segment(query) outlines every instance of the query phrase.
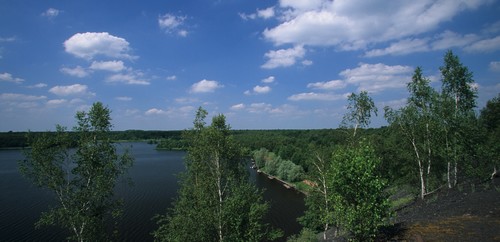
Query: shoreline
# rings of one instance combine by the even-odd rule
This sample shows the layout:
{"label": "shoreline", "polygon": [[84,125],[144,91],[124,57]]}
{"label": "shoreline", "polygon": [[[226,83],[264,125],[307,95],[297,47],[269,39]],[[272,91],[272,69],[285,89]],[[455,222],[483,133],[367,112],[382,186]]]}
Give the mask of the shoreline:
{"label": "shoreline", "polygon": [[259,174],[265,175],[269,180],[275,180],[277,181],[287,189],[292,189],[307,196],[308,194],[308,193],[304,191],[297,188],[297,186],[289,182],[283,180],[275,176],[270,175],[266,173],[259,169],[256,169],[256,172]]}

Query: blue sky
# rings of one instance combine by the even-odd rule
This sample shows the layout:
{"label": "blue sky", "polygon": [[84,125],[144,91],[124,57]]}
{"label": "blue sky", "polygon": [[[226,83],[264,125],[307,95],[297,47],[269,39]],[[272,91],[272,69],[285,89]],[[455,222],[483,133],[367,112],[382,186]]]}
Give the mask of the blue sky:
{"label": "blue sky", "polygon": [[396,1],[374,0],[252,0],[93,1],[54,1],[0,0],[0,131],[53,130],[56,124],[73,127],[76,110],[87,110],[93,102],[101,101],[111,109],[115,130],[137,129],[152,130],[177,130],[191,127],[196,108],[202,106],[212,114],[224,113],[233,129],[294,129],[337,128],[346,110],[347,94],[367,90],[379,109],[379,115],[371,121],[373,127],[385,125],[382,111],[384,106],[398,107],[405,103],[407,95],[406,84],[418,65],[436,88],[440,87],[440,68],[446,50],[451,49],[474,74],[479,94],[478,108],[500,92],[500,2],[492,0],[404,0]]}

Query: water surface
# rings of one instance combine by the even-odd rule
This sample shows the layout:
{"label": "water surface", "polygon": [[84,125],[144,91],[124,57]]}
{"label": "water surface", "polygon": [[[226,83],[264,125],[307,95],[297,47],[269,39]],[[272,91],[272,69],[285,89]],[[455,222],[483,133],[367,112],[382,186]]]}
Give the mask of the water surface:
{"label": "water surface", "polygon": [[[133,167],[129,169],[128,175],[133,181],[134,185],[129,187],[124,180],[117,186],[117,195],[124,199],[124,214],[119,224],[120,241],[153,241],[153,237],[149,234],[156,229],[156,225],[152,218],[155,214],[164,214],[167,208],[169,208],[178,188],[178,180],[176,174],[185,170],[183,160],[186,153],[181,151],[163,151],[155,150],[155,146],[144,143],[124,143],[119,145],[119,151],[127,146],[135,159]],[[49,241],[62,241],[68,236],[67,232],[56,227],[43,227],[39,229],[34,229],[34,224],[38,219],[41,213],[55,203],[54,196],[50,191],[41,189],[32,185],[29,181],[19,174],[17,161],[24,158],[21,150],[0,150],[0,188],[2,192],[0,203],[0,241],[30,241],[34,240]],[[299,232],[302,227],[295,221],[297,217],[302,215],[304,209],[303,196],[295,191],[286,189],[277,182],[260,175],[249,169],[251,181],[261,188],[265,189],[264,198],[271,203],[271,210],[269,211],[268,222],[284,231],[287,236]]]}

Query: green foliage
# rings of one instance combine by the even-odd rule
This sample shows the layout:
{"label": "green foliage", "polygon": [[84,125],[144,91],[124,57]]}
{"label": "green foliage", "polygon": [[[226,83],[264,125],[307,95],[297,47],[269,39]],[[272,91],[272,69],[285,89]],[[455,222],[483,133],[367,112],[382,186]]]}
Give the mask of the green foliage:
{"label": "green foliage", "polygon": [[359,128],[368,126],[370,123],[371,114],[372,112],[377,116],[377,109],[373,101],[366,91],[363,91],[359,94],[351,93],[348,97],[348,104],[347,108],[349,111],[346,115],[345,113],[341,126],[351,128],[353,128],[353,137],[356,136],[357,129]]}
{"label": "green foliage", "polygon": [[73,155],[69,150],[72,142],[68,132],[62,127],[57,125],[57,132],[30,139],[31,150],[27,150],[26,159],[20,162],[21,173],[39,187],[47,188],[55,194],[59,203],[58,206],[42,214],[36,226],[49,225],[58,225],[69,230],[73,233],[72,239],[80,241],[89,240],[108,240],[107,229],[109,219],[118,217],[121,213],[121,202],[114,198],[114,188],[118,178],[123,175],[132,164],[132,159],[126,151],[123,155],[117,155],[115,146],[110,142],[108,137],[111,126],[110,110],[98,102],[93,104],[89,112],[78,112],[76,116],[78,125],[74,128],[78,137],[76,151]]}
{"label": "green foliage", "polygon": [[481,111],[479,120],[482,128],[482,135],[480,135],[481,139],[480,140],[482,145],[479,147],[481,156],[480,164],[478,164],[478,169],[480,173],[483,177],[490,172],[490,175],[493,170],[494,174],[500,165],[500,93],[496,97],[488,101],[486,105]]}
{"label": "green foliage", "polygon": [[294,235],[287,239],[287,242],[314,242],[318,241],[317,234],[312,230],[305,228],[306,229],[302,229],[299,235]]}
{"label": "green foliage", "polygon": [[186,132],[184,136],[189,145],[186,161],[187,171],[181,175],[181,185],[173,207],[165,216],[158,216],[158,222],[159,227],[153,234],[156,241],[253,241],[272,240],[281,234],[271,229],[262,221],[268,209],[268,205],[263,201],[261,192],[248,182],[248,178],[242,157],[241,150],[230,134],[230,127],[226,124],[224,115],[213,116],[211,125],[206,128],[204,119],[207,115],[206,111],[200,108],[196,115],[193,129]]}
{"label": "green foliage", "polygon": [[253,158],[255,161],[258,168],[265,173],[272,176],[276,176],[281,179],[290,182],[295,182],[301,180],[304,174],[304,171],[302,167],[293,163],[292,161],[288,160],[284,160],[273,152],[269,152],[266,148],[262,148],[253,152],[252,151]]}
{"label": "green foliage", "polygon": [[387,196],[384,192],[386,184],[376,173],[377,167],[380,163],[380,159],[376,157],[373,147],[363,142],[356,146],[339,148],[334,151],[331,166],[331,179],[329,184],[332,189],[331,199],[333,203],[334,215],[340,226],[350,232],[354,241],[364,241],[373,240],[377,233],[379,227],[384,224],[386,218],[389,214],[389,204]]}

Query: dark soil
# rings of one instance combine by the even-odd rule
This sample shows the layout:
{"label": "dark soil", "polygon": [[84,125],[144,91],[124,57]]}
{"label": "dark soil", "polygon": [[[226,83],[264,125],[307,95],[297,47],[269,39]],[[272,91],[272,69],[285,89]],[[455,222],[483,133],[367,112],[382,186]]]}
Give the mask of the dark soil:
{"label": "dark soil", "polygon": [[462,183],[451,189],[443,188],[423,200],[419,199],[407,206],[397,211],[394,225],[383,229],[383,234],[378,238],[382,241],[413,241],[417,242],[424,241],[500,241],[500,177],[495,179],[480,183]]}

